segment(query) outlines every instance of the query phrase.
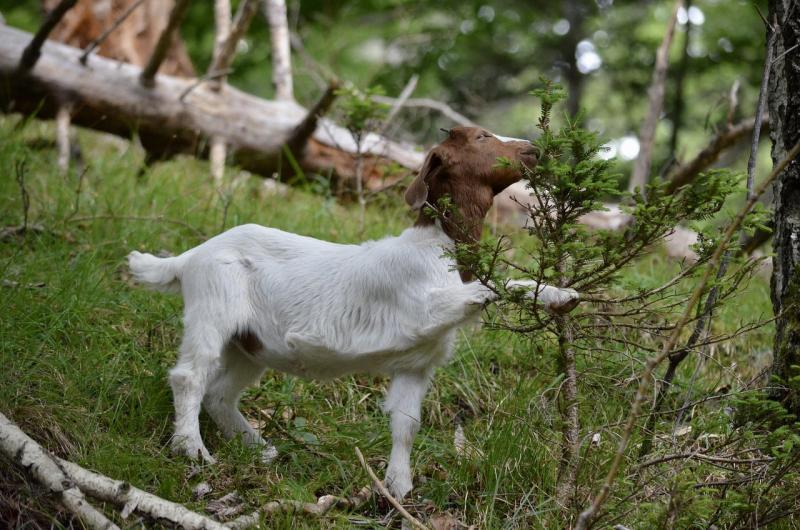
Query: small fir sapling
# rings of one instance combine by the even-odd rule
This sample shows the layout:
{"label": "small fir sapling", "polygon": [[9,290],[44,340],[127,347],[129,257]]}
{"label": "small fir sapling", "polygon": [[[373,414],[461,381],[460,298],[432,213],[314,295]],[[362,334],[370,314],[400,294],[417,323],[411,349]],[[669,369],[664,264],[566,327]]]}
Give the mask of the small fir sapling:
{"label": "small fir sapling", "polygon": [[[532,200],[526,202],[527,220],[524,230],[529,237],[486,237],[480,242],[458,245],[452,254],[482,282],[498,291],[500,302],[487,320],[489,325],[523,334],[549,333],[554,339],[553,363],[566,388],[559,395],[558,409],[562,419],[562,457],[559,468],[559,501],[569,505],[574,485],[581,429],[577,410],[581,402],[577,380],[584,380],[586,368],[594,362],[607,362],[606,370],[618,374],[626,359],[641,358],[659,349],[683,307],[696,272],[705,264],[714,248],[716,231],[712,217],[719,213],[726,200],[741,186],[741,176],[724,169],[708,171],[671,194],[665,181],[653,181],[642,194],[620,192],[620,176],[614,172],[614,162],[598,156],[604,148],[597,134],[581,128],[579,119],[564,117],[564,125],[556,130],[551,122],[554,108],[566,96],[560,86],[543,79],[543,86],[533,92],[541,101],[541,113],[538,123],[539,137],[533,141],[540,153],[538,165],[523,170]],[[679,224],[690,224],[701,232],[695,249],[700,257],[695,263],[684,263],[674,278],[659,286],[638,275],[624,274],[640,258],[647,255]],[[534,302],[502,287],[509,269],[525,279],[576,289],[587,303],[569,316],[550,315]],[[579,222],[582,215],[604,208],[604,202],[618,202],[635,219],[631,225],[619,231],[591,230]],[[713,307],[719,306],[735,294],[757,265],[755,261],[737,256],[728,272],[716,281],[719,292]],[[709,335],[697,342],[696,349],[730,337]],[[436,209],[456,216],[447,200],[438,202]],[[762,224],[757,214],[749,222],[752,227]],[[509,160],[498,160],[498,164],[511,164]]]}

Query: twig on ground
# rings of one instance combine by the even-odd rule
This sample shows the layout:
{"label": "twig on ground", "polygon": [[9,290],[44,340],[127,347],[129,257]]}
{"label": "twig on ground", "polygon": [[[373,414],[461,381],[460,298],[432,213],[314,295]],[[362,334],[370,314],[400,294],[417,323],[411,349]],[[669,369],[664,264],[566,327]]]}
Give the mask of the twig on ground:
{"label": "twig on ground", "polygon": [[394,498],[366,461],[362,453],[358,447],[355,447],[355,452],[362,466],[365,470],[377,489],[407,521],[415,527],[421,530],[429,530],[427,526],[422,523],[408,512],[397,499]]}
{"label": "twig on ground", "polygon": [[0,412],[0,450],[8,458],[31,473],[37,481],[44,485],[52,492],[60,496],[60,500],[64,507],[76,516],[91,529],[120,530],[117,526],[85,499],[84,495],[65,472],[41,446],[28,436],[4,415]]}
{"label": "twig on ground", "polygon": [[332,495],[320,496],[316,503],[291,500],[281,500],[271,501],[252,513],[241,516],[229,522],[224,526],[236,530],[240,530],[258,525],[263,515],[278,513],[302,513],[315,516],[324,516],[333,508],[354,510],[358,508],[368,501],[372,495],[372,490],[369,486],[365,486],[355,495],[351,497],[340,497]]}

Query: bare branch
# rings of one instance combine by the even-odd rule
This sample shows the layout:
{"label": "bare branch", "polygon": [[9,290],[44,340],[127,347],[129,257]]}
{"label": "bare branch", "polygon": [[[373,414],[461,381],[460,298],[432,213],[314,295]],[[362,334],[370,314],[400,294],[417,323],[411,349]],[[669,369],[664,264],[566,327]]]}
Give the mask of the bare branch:
{"label": "bare branch", "polygon": [[175,31],[177,30],[186,14],[189,4],[189,0],[175,0],[175,4],[171,12],[167,25],[160,36],[153,52],[147,64],[140,74],[140,83],[146,87],[153,87],[155,84],[155,76],[158,70],[165,59],[169,49],[172,45]]}
{"label": "bare branch", "polygon": [[379,134],[383,134],[412,94],[416,87],[419,79],[419,75],[413,74],[393,104],[384,121],[384,126],[380,129]]}
{"label": "bare branch", "polygon": [[318,101],[309,111],[303,120],[294,129],[285,144],[293,154],[298,157],[302,154],[308,141],[311,137],[316,129],[319,120],[329,109],[336,97],[336,91],[339,86],[338,81],[333,80]]}
{"label": "bare branch", "polygon": [[259,509],[249,514],[241,516],[225,525],[228,529],[241,530],[257,526],[260,522],[263,515],[278,513],[302,513],[315,516],[322,516],[328,513],[333,508],[354,510],[366,503],[372,496],[372,490],[369,486],[365,486],[355,495],[351,497],[341,497],[330,495],[320,496],[316,503],[291,500],[278,500],[269,502]]}
{"label": "bare branch", "polygon": [[421,530],[429,530],[427,526],[426,526],[413,516],[396,500],[386,488],[366,461],[363,455],[358,447],[355,447],[355,452],[361,464],[371,479],[378,490],[411,525]]}
{"label": "bare branch", "polygon": [[[453,109],[445,103],[428,98],[411,98],[404,102],[403,107],[409,108],[414,107],[427,108],[435,110],[459,125],[473,127],[479,126],[468,118]],[[371,98],[377,102],[392,105],[396,105],[398,98],[376,95]]]}
{"label": "bare branch", "polygon": [[727,128],[712,138],[708,145],[694,158],[686,164],[682,165],[668,177],[669,183],[667,187],[667,193],[673,193],[679,188],[689,183],[701,173],[717,161],[722,152],[752,133],[756,120],[749,118]]}
{"label": "bare branch", "polygon": [[[220,72],[228,69],[233,59],[238,43],[246,32],[258,7],[257,0],[243,0],[240,4],[229,31],[222,42],[216,47],[214,57],[209,67],[208,72]],[[213,89],[219,91],[222,86],[222,82],[216,81],[212,85]]]}
{"label": "bare branch", "polygon": [[24,50],[18,65],[18,73],[23,73],[29,71],[34,67],[40,56],[40,51],[42,46],[49,35],[54,28],[63,17],[77,2],[77,0],[62,0],[47,16],[44,22]]}
{"label": "bare branch", "polygon": [[31,473],[40,483],[44,485],[52,492],[58,495],[62,504],[90,528],[108,530],[120,530],[104,514],[88,503],[81,491],[45,450],[4,415],[0,412],[0,450],[6,457]]}
{"label": "bare branch", "polygon": [[653,146],[655,141],[655,132],[662,111],[668,63],[669,50],[674,34],[678,11],[683,5],[683,0],[676,0],[673,12],[668,22],[666,31],[662,41],[657,51],[652,81],[648,94],[649,103],[647,115],[642,125],[639,136],[640,150],[633,169],[629,184],[629,191],[633,192],[637,187],[643,195],[651,167]]}
{"label": "bare branch", "polygon": [[262,0],[265,13],[270,29],[270,35],[272,51],[272,75],[276,100],[294,100],[291,58],[291,43],[287,15],[286,0]]}

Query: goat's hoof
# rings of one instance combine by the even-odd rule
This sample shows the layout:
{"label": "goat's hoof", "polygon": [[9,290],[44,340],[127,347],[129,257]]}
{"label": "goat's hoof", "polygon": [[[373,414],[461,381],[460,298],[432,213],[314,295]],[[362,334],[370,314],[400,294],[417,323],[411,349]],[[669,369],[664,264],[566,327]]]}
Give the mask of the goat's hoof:
{"label": "goat's hoof", "polygon": [[388,468],[384,482],[390,493],[398,500],[402,500],[411,490],[413,486],[411,477],[410,470],[400,470],[390,467]]}
{"label": "goat's hoof", "polygon": [[560,288],[558,295],[558,299],[552,303],[548,305],[547,309],[551,312],[561,316],[572,311],[580,302],[580,295],[574,289],[564,288]]}
{"label": "goat's hoof", "polygon": [[207,464],[212,465],[217,463],[216,459],[214,458],[202,443],[192,442],[182,437],[176,437],[172,443],[172,452],[177,455],[185,456],[194,461],[201,460]]}

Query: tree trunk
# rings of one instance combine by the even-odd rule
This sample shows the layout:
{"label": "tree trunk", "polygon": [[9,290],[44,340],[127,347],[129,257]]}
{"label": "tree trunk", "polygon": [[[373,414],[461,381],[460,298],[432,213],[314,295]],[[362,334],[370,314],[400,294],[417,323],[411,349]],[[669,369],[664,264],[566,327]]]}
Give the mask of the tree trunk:
{"label": "tree trunk", "polygon": [[[800,280],[800,175],[800,165],[795,159],[777,178],[774,185],[775,223],[773,270],[771,293],[774,311],[779,317],[776,321],[773,373],[786,382],[798,374],[791,365],[800,365]],[[800,19],[796,8],[791,15],[793,0],[769,0],[769,21],[778,20],[775,56],[780,59],[775,63],[770,82],[769,110],[773,163],[779,163],[800,139],[800,52],[796,47],[800,42]],[[791,412],[800,415],[800,393],[795,383],[793,388],[784,388],[773,391],[774,398],[783,400]]]}
{"label": "tree trunk", "polygon": [[[254,173],[270,176],[279,168],[284,145],[298,124],[302,122],[308,111],[293,101],[269,101],[250,95],[231,87],[219,93],[189,80],[159,74],[155,88],[144,88],[139,83],[140,67],[95,56],[85,67],[79,61],[81,50],[50,41],[43,46],[41,57],[32,71],[22,77],[15,72],[20,54],[31,38],[30,34],[8,26],[0,26],[0,110],[35,114],[39,118],[55,117],[59,98],[67,98],[73,105],[72,123],[128,138],[136,131],[150,155],[162,156],[179,153],[208,156],[208,140],[216,136],[225,138],[231,150],[233,162]],[[350,180],[355,176],[356,147],[350,133],[332,122],[323,120],[311,135],[299,165],[303,170]],[[415,171],[421,166],[425,153],[413,147],[393,142],[377,134],[368,134],[364,140],[364,168],[367,188],[374,189],[403,175],[386,172],[392,162]]]}

